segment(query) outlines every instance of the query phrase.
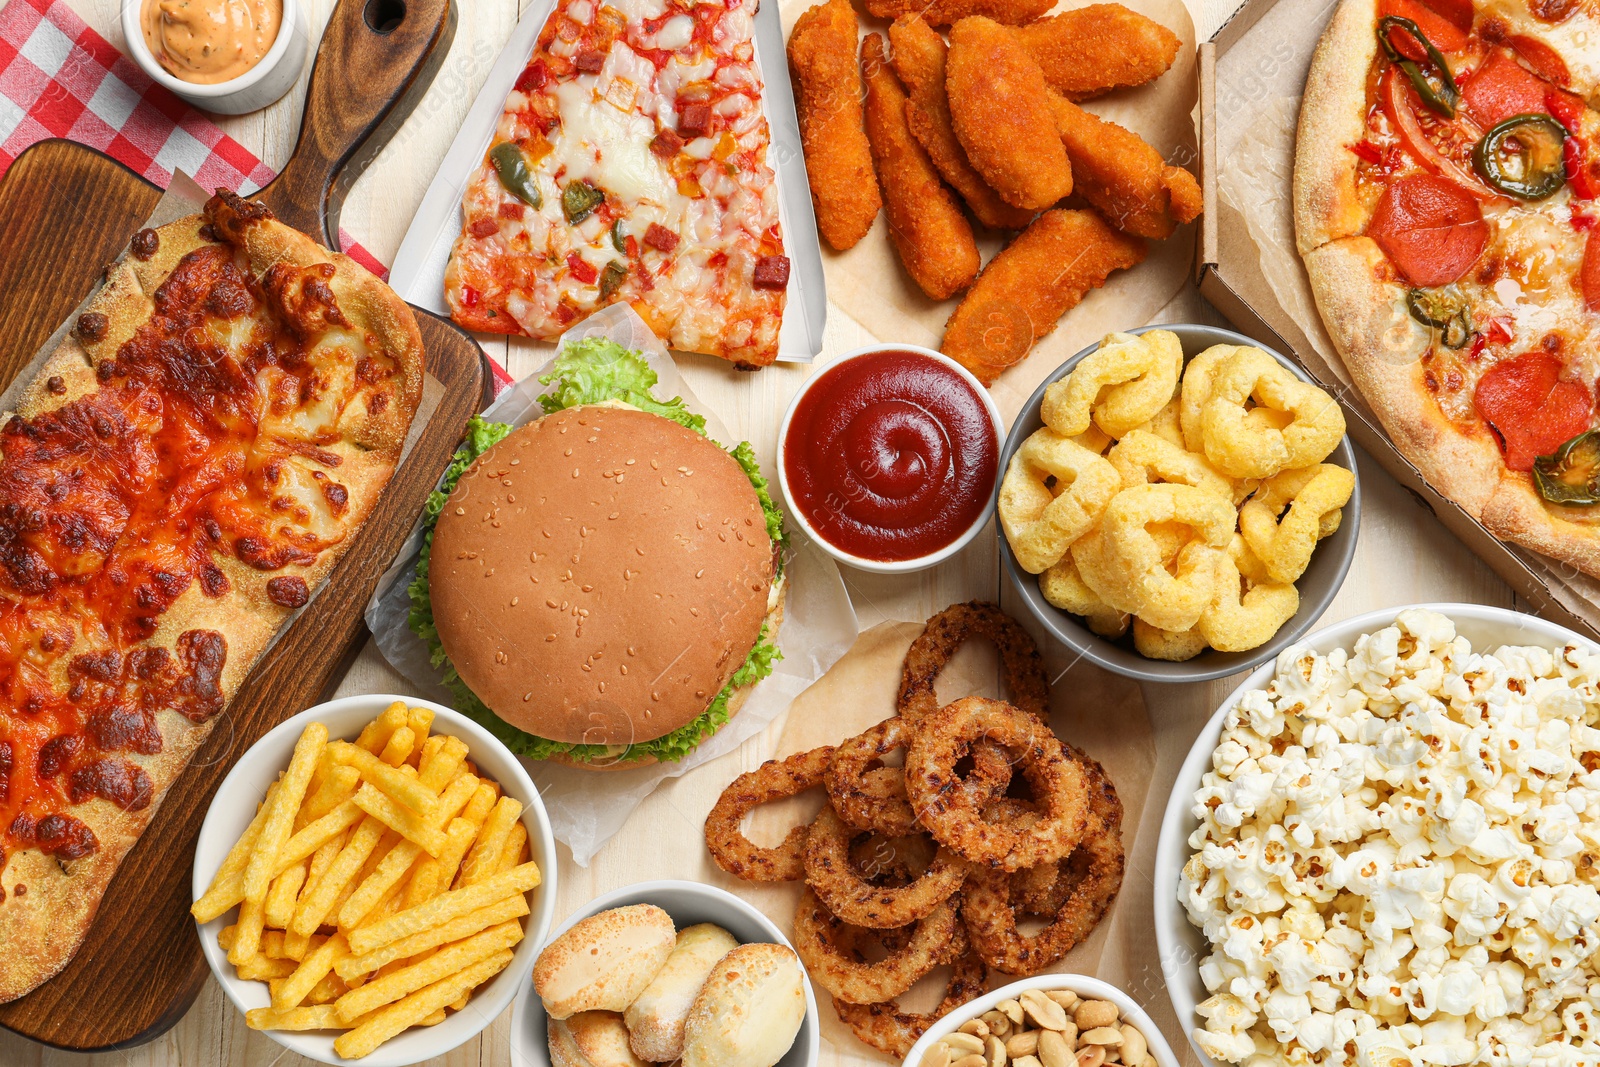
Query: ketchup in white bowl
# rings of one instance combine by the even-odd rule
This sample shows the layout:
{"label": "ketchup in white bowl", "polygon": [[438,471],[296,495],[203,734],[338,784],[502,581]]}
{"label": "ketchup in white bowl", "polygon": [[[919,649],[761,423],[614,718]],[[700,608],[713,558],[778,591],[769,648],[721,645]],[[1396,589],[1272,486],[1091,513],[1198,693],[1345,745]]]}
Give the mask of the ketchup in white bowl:
{"label": "ketchup in white bowl", "polygon": [[986,392],[966,370],[939,354],[906,345],[849,353],[809,380],[791,405],[781,432],[779,472],[785,495],[801,526],[842,561],[869,569],[915,570],[947,557],[973,536],[987,519],[997,483],[1000,419]]}

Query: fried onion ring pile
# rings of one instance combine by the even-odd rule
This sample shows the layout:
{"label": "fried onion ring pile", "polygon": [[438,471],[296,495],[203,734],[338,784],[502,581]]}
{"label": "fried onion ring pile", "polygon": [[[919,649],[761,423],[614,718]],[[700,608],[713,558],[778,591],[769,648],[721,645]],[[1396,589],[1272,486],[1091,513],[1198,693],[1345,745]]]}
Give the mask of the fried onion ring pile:
{"label": "fried onion ring pile", "polygon": [[[805,881],[795,919],[793,943],[810,976],[832,994],[838,1015],[863,1042],[901,1057],[934,1021],[985,991],[989,970],[1029,976],[1056,962],[1091,933],[1120,888],[1123,869],[1120,801],[1101,765],[1060,740],[1048,725],[1050,691],[1036,646],[1016,622],[990,603],[957,604],[934,616],[906,653],[896,715],[849,739],[765,764],[733,781],[706,818],[707,844],[719,868],[749,882]],[[939,707],[934,685],[951,657],[974,634],[990,639],[1001,654],[1012,702],[970,696]],[[744,836],[740,822],[754,807],[823,785],[829,798],[811,825],[793,827],[778,846],[760,847]],[[931,1013],[907,1012],[894,999],[940,966],[950,969],[943,1000]],[[1044,929],[1031,938],[1018,931],[1018,919],[1044,920]],[[903,768],[886,762],[903,751]]]}

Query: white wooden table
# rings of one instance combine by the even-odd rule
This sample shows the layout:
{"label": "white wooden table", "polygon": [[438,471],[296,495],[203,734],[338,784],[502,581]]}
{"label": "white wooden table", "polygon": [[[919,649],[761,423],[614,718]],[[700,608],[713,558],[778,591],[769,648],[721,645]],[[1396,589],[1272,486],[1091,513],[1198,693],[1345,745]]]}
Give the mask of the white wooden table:
{"label": "white wooden table", "polygon": [[[425,100],[353,189],[343,211],[342,226],[383,261],[389,262],[464,113],[521,13],[522,0],[458,0],[459,24],[451,51]],[[1512,606],[1512,592],[1373,463],[1362,456],[1363,521],[1356,560],[1324,623],[1377,608],[1424,601],[1463,601]],[[704,814],[730,778],[771,756],[782,720],[735,753],[668,783],[652,795],[586,869],[564,861],[559,872],[557,920],[601,893],[654,876],[690,877],[704,850],[699,837]],[[0,1064],[4,1067],[178,1067],[281,1067],[309,1063],[250,1029],[212,980],[183,1020],[158,1040],[132,1050],[88,1056],[55,1051],[0,1031]],[[885,619],[921,619],[957,600],[998,597],[1000,582],[994,538],[983,535],[969,550],[936,569],[907,579],[846,571],[844,577],[863,629]],[[808,370],[780,364],[755,374],[736,373],[716,359],[687,359],[682,367],[692,389],[739,434],[770,450],[784,406]],[[1147,687],[1145,695],[1158,745],[1154,781],[1170,781],[1203,722],[1236,681],[1204,685]],[[262,113],[219,121],[228,133],[276,169],[287,159],[297,133],[304,81],[298,90]],[[1132,850],[1128,875],[1116,907],[1150,913],[1149,859],[1165,797],[1152,797]],[[479,1039],[430,1064],[455,1066],[510,1064],[508,1009]],[[407,693],[411,688],[368,644],[338,691]],[[1178,1048],[1184,1041],[1164,1003],[1160,974],[1108,975],[1165,1018],[1168,1038]],[[831,307],[822,358],[878,340],[868,328]],[[119,4],[138,0],[67,0],[82,17],[121,49]],[[1191,288],[1165,308],[1157,320],[1226,323]],[[1208,39],[1238,5],[1231,0],[1187,0],[1199,39]],[[536,366],[532,352],[501,340],[486,347],[516,376]],[[318,33],[333,0],[309,0],[314,33]],[[886,1063],[882,1056],[862,1055],[851,1061]],[[824,1067],[846,1060],[824,1053]]]}

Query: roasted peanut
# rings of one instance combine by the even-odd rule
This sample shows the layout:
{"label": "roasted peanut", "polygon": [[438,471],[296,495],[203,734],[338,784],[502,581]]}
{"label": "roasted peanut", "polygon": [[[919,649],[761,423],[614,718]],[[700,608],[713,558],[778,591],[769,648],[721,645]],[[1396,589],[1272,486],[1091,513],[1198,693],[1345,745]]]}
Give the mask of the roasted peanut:
{"label": "roasted peanut", "polygon": [[986,1040],[985,1055],[988,1067],[1005,1067],[1008,1059],[1007,1051],[1002,1041],[994,1035],[990,1035]]}
{"label": "roasted peanut", "polygon": [[1060,1031],[1067,1025],[1068,1020],[1065,1010],[1058,1004],[1034,990],[1024,991],[1019,1000],[1025,1015],[1041,1028],[1049,1030]]}
{"label": "roasted peanut", "polygon": [[981,1040],[989,1036],[990,1031],[985,1021],[980,1018],[967,1020],[958,1028],[960,1032],[966,1033],[977,1037]]}
{"label": "roasted peanut", "polygon": [[1148,1044],[1142,1033],[1135,1027],[1127,1023],[1123,1023],[1120,1030],[1122,1036],[1121,1055],[1122,1062],[1130,1067],[1138,1067],[1145,1059],[1148,1049]]}
{"label": "roasted peanut", "polygon": [[1040,1033],[1036,1031],[1029,1031],[1011,1035],[1006,1041],[1007,1054],[1014,1058],[1033,1055],[1038,1051],[1040,1040]]}
{"label": "roasted peanut", "polygon": [[959,1031],[945,1036],[944,1041],[954,1051],[958,1050],[963,1053],[981,1055],[984,1050],[984,1044],[982,1039],[970,1033]]}
{"label": "roasted peanut", "polygon": [[1110,1025],[1093,1027],[1082,1033],[1079,1038],[1079,1045],[1120,1046],[1123,1042],[1123,1037],[1121,1031]]}
{"label": "roasted peanut", "polygon": [[948,1045],[941,1041],[932,1045],[924,1055],[920,1063],[920,1067],[950,1067],[951,1059],[951,1051]]}
{"label": "roasted peanut", "polygon": [[1078,1049],[1076,1055],[1077,1067],[1101,1067],[1106,1061],[1106,1050],[1104,1046],[1088,1045]]}
{"label": "roasted peanut", "polygon": [[1101,1000],[1082,1001],[1074,1010],[1074,1020],[1081,1032],[1099,1027],[1115,1026],[1119,1019],[1120,1014],[1115,1004]]}

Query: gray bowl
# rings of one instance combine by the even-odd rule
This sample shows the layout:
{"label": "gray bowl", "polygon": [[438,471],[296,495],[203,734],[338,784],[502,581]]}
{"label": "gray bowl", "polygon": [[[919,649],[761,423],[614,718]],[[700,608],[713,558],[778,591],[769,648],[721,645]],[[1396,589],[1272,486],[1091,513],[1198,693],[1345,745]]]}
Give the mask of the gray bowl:
{"label": "gray bowl", "polygon": [[[678,930],[699,923],[716,923],[741,943],[768,942],[793,947],[777,925],[746,901],[714,886],[688,881],[662,880],[633,884],[601,896],[576,911],[552,931],[546,946],[582,919],[613,908],[642,903],[654,904],[668,913]],[[512,1067],[549,1067],[548,1018],[542,1002],[528,981],[513,1002],[510,1046]],[[775,1067],[815,1067],[819,1056],[820,1026],[812,983],[807,979],[803,983],[807,1011],[792,1046]]]}
{"label": "gray bowl", "polygon": [[[1318,544],[1306,571],[1296,583],[1300,593],[1299,611],[1267,643],[1246,652],[1226,653],[1208,649],[1185,663],[1148,659],[1134,650],[1131,635],[1113,640],[1092,633],[1081,619],[1051,605],[1041,594],[1036,576],[1021,569],[1003,533],[999,536],[1004,572],[1032,614],[1055,638],[1090,661],[1113,672],[1142,681],[1172,683],[1204,682],[1242,672],[1270,659],[1309,630],[1328,607],[1343,582],[1354,556],[1360,522],[1360,481],[1352,445],[1346,436],[1327,460],[1350,469],[1357,481],[1338,531]],[[1228,330],[1199,324],[1160,324],[1127,331],[1137,335],[1153,330],[1169,330],[1179,337],[1186,360],[1215,344],[1250,345],[1266,351],[1303,381],[1312,379],[1290,358],[1245,336]],[[1074,354],[1041,383],[1020,412],[1007,437],[999,467],[1002,476],[1023,440],[1043,426],[1039,411],[1046,388],[1068,374],[1097,344]]]}

